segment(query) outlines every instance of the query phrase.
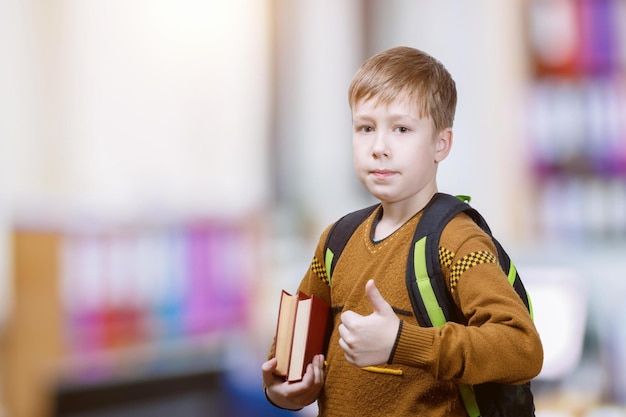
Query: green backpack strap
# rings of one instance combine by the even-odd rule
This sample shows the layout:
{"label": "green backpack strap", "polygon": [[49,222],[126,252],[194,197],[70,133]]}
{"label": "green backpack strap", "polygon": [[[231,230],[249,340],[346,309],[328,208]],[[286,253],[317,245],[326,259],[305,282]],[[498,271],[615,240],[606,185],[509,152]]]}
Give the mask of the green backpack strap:
{"label": "green backpack strap", "polygon": [[417,320],[422,327],[440,327],[455,318],[454,309],[454,303],[447,289],[443,273],[440,264],[438,247],[441,234],[444,227],[452,218],[469,206],[460,200],[451,196],[439,193],[434,196],[423,210],[422,215],[415,231],[411,245],[412,251],[407,259],[406,276],[406,282],[413,309]]}
{"label": "green backpack strap", "polygon": [[345,246],[360,224],[368,218],[380,204],[376,204],[348,214],[339,219],[331,228],[327,237],[325,245],[324,258],[324,262],[328,278],[329,285],[332,285],[332,274],[336,264]]}

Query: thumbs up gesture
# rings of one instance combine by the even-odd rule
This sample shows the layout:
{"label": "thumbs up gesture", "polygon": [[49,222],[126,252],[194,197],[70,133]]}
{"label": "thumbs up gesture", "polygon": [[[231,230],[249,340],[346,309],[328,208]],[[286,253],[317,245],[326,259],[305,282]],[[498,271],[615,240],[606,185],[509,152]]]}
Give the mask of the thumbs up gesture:
{"label": "thumbs up gesture", "polygon": [[396,339],[400,321],[391,307],[379,292],[373,280],[369,280],[366,284],[365,291],[369,301],[373,308],[371,315],[363,316],[351,311],[345,311],[341,316],[341,323],[338,328],[340,336],[339,343],[344,352],[346,359],[351,363],[360,367],[383,364],[387,362]]}

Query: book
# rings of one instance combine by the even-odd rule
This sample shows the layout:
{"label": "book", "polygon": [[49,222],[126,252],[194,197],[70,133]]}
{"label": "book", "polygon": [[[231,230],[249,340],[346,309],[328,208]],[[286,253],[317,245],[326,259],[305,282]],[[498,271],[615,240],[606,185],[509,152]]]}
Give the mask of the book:
{"label": "book", "polygon": [[329,328],[330,308],[328,304],[316,296],[308,296],[301,292],[296,295],[291,295],[283,289],[280,300],[274,351],[278,362],[275,374],[285,377],[286,381],[293,382],[301,380],[308,364],[312,362],[313,356],[325,352]]}

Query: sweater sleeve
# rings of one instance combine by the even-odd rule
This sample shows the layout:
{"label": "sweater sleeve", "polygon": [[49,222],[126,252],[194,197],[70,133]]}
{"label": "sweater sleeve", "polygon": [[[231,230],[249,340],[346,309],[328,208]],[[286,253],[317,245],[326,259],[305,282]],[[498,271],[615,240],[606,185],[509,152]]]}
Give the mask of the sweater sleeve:
{"label": "sweater sleeve", "polygon": [[443,249],[450,255],[449,268],[444,268],[444,274],[448,280],[448,287],[465,323],[447,322],[442,328],[423,328],[413,323],[403,323],[391,363],[420,367],[430,372],[436,379],[468,384],[495,382],[515,384],[527,382],[540,372],[543,361],[543,349],[538,333],[525,306],[508,281],[506,276],[491,254],[496,253],[490,238],[470,221],[455,221],[454,234],[446,239],[445,230],[441,242],[454,250]]}
{"label": "sweater sleeve", "polygon": [[325,245],[328,234],[332,225],[327,227],[321,235],[315,250],[311,263],[299,285],[298,290],[308,295],[315,295],[331,305],[330,292],[330,286],[329,279],[327,275],[325,267],[324,252]]}

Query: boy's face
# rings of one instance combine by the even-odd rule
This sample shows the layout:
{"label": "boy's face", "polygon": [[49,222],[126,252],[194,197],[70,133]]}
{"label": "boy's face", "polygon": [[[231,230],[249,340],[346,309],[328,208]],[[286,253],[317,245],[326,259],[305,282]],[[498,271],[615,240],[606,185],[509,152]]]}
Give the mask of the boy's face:
{"label": "boy's face", "polygon": [[[436,183],[437,163],[447,156],[452,138],[451,128],[436,133],[431,117],[420,118],[417,107],[405,100],[396,100],[388,105],[378,104],[373,100],[359,101],[352,109],[353,131],[353,155],[356,172],[361,182],[371,194],[384,203],[406,203],[412,208],[421,209],[437,190]],[[447,134],[449,141],[445,142]]]}

